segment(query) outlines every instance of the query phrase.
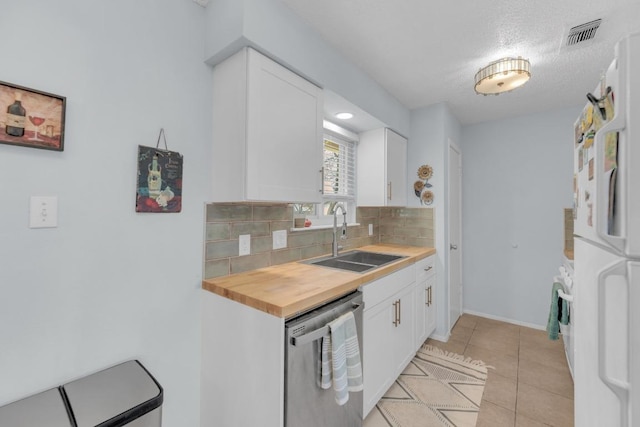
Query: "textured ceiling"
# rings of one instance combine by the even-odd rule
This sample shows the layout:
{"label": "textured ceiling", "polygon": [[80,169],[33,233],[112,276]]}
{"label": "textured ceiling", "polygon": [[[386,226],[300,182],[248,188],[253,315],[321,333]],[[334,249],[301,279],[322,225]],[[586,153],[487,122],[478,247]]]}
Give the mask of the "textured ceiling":
{"label": "textured ceiling", "polygon": [[[628,33],[640,31],[640,0],[543,0],[535,1],[513,0],[489,0],[460,2],[443,0],[280,0],[312,27],[328,42],[411,110],[445,101],[462,124],[469,124],[563,107],[580,105],[586,101],[585,94],[593,88],[613,57],[615,42]],[[475,72],[490,62],[504,57],[520,55],[530,60],[532,78],[526,85],[512,92],[495,96],[476,95],[473,88]],[[603,20],[594,40],[572,48],[561,48],[569,28],[599,18]]]}

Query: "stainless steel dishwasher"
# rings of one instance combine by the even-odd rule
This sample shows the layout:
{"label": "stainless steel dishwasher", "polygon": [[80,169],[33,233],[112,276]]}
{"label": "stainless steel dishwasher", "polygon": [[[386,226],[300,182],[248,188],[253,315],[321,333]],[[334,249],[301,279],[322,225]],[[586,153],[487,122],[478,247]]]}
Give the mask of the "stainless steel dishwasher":
{"label": "stainless steel dishwasher", "polygon": [[364,306],[361,293],[357,291],[337,300],[287,321],[285,327],[285,427],[362,427],[363,392],[349,392],[349,401],[341,407],[336,403],[334,389],[321,389],[317,384],[319,373],[321,339],[327,329],[327,324],[349,311],[353,312],[357,329],[360,352],[362,356],[362,314]]}

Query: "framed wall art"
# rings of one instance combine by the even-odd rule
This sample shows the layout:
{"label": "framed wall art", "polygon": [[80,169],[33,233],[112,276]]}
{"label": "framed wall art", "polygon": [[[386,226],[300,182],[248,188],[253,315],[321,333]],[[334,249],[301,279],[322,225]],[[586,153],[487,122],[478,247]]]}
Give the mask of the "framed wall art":
{"label": "framed wall art", "polygon": [[14,145],[58,151],[64,151],[64,133],[66,101],[65,97],[27,88],[0,81],[0,143]]}
{"label": "framed wall art", "polygon": [[165,136],[162,128],[156,148],[138,145],[136,207],[136,212],[165,213],[176,213],[181,212],[183,165],[183,157],[180,153],[166,149],[166,137],[164,150],[159,148],[160,136]]}

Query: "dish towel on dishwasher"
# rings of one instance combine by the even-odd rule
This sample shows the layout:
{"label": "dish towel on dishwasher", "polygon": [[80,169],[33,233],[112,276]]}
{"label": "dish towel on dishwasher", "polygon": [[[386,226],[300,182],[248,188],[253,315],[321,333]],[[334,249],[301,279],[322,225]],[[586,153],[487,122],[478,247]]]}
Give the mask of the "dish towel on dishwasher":
{"label": "dish towel on dishwasher", "polygon": [[320,359],[321,366],[320,387],[327,390],[332,384],[336,395],[336,401],[339,405],[343,405],[349,400],[349,391],[355,392],[363,390],[362,369],[360,359],[359,346],[355,319],[351,311],[329,323],[329,330],[322,340]]}
{"label": "dish towel on dishwasher", "polygon": [[564,290],[563,285],[558,282],[554,282],[552,288],[551,304],[547,327],[548,338],[552,340],[558,340],[559,324],[567,325],[569,316],[568,305],[566,300],[560,298],[558,294],[558,290]]}

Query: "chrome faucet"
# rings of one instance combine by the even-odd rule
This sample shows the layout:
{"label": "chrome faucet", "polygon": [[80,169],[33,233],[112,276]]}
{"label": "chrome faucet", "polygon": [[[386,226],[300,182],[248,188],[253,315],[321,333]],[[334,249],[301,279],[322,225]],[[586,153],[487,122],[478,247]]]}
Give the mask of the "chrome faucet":
{"label": "chrome faucet", "polygon": [[342,203],[337,203],[334,209],[333,232],[333,240],[332,244],[333,256],[334,257],[338,256],[338,250],[342,248],[338,245],[337,232],[337,216],[338,208],[340,208],[342,212],[343,216],[343,222],[342,226],[340,239],[343,240],[347,238],[347,221],[346,217],[347,213]]}

